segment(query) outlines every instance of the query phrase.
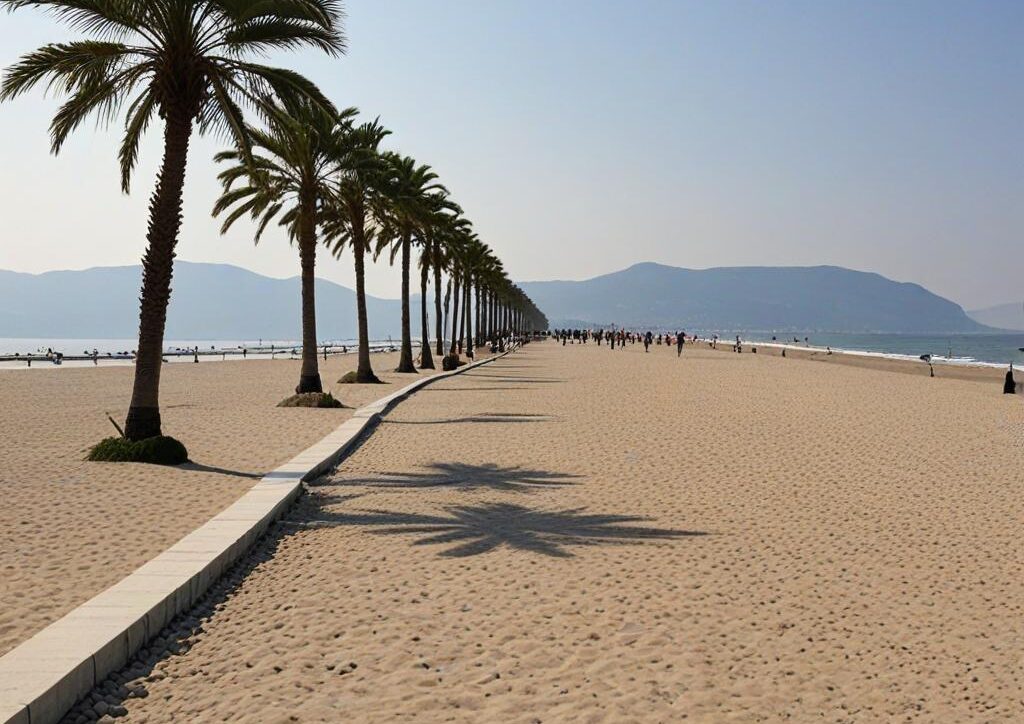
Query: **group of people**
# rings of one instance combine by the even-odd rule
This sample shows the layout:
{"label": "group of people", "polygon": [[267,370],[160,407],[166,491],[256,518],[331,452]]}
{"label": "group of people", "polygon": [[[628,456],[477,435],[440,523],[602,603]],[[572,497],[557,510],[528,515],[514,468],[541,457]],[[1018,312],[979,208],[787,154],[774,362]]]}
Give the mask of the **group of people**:
{"label": "group of people", "polygon": [[[671,347],[675,345],[677,356],[681,356],[685,344],[688,338],[685,331],[681,331],[674,333],[661,333],[655,334],[650,330],[643,332],[624,329],[610,330],[599,329],[595,330],[587,329],[556,329],[551,332],[551,336],[563,345],[570,344],[586,344],[590,341],[595,341],[599,347],[606,341],[612,350],[617,346],[621,349],[628,345],[642,344],[647,353],[652,345]],[[694,344],[698,339],[692,336],[688,339]]]}

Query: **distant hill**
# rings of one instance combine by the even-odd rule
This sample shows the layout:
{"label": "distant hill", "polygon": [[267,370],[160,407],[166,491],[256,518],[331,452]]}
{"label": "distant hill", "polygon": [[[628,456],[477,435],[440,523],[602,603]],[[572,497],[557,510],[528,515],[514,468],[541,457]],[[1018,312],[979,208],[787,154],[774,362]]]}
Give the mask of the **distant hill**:
{"label": "distant hill", "polygon": [[968,316],[977,322],[991,327],[1019,331],[1024,331],[1024,304],[1016,302],[967,312]]}
{"label": "distant hill", "polygon": [[[988,318],[973,320],[957,305],[914,284],[894,282],[878,275],[834,267],[746,267],[691,270],[644,262],[622,271],[583,281],[526,282],[521,285],[555,326],[623,325],[704,330],[744,330],[957,333],[992,331],[982,323]],[[137,333],[141,266],[125,266],[49,272],[37,275],[0,271],[0,337],[59,338],[133,338]],[[235,266],[177,261],[166,334],[168,340],[211,339],[297,339],[300,335],[300,279],[273,279]],[[318,336],[322,339],[350,339],[356,336],[355,294],[351,289],[319,278],[317,282]],[[400,335],[400,301],[368,297],[371,338]],[[989,324],[1010,329],[1003,317],[992,317]]]}
{"label": "distant hill", "polygon": [[582,281],[546,281],[521,283],[521,287],[549,317],[554,328],[572,321],[606,326],[611,324],[694,330],[764,330],[821,332],[966,333],[993,331],[969,317],[959,305],[932,293],[917,284],[895,282],[879,275],[830,266],[806,267],[739,267],[693,270],[643,262],[621,271]]}
{"label": "distant hill", "polygon": [[[137,334],[141,266],[101,267],[78,271],[56,271],[35,275],[0,270],[0,337],[107,338],[134,338]],[[169,340],[214,339],[296,339],[300,337],[300,279],[272,279],[235,266],[176,261],[165,337]],[[317,279],[316,290],[319,339],[349,339],[357,337],[355,291],[329,281]],[[371,297],[367,298],[371,339],[400,335],[400,302]]]}

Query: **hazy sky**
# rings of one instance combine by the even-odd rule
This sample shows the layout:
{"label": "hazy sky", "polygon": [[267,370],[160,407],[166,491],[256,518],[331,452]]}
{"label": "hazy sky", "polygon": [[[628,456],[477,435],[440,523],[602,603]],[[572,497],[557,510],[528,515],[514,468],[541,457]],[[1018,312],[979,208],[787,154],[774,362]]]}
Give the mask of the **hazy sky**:
{"label": "hazy sky", "polygon": [[[334,61],[310,52],[273,58],[311,75],[340,106],[356,106],[394,130],[391,145],[433,166],[516,279],[586,278],[647,260],[695,268],[728,265],[844,265],[922,284],[971,308],[1024,299],[1024,2],[855,1],[454,0],[348,0],[349,55]],[[137,263],[144,247],[146,207],[161,149],[159,136],[149,138],[131,196],[120,194],[115,160],[119,126],[102,133],[84,126],[56,159],[49,154],[47,126],[57,102],[38,92],[0,107],[0,268],[28,271]],[[255,248],[244,224],[222,238],[209,212],[218,189],[211,157],[220,145],[212,138],[192,144],[179,258],[234,263],[278,278],[298,274],[298,255],[278,232]],[[52,18],[31,9],[0,15],[0,64],[7,66],[21,53],[69,36]],[[398,273],[381,263],[369,276],[371,294],[396,296]],[[350,262],[323,258],[319,274],[351,286]]]}

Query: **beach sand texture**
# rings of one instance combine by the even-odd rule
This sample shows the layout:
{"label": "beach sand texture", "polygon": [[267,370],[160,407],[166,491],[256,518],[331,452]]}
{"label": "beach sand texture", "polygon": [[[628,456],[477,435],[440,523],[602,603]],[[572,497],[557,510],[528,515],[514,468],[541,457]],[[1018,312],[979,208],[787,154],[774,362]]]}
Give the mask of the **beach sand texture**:
{"label": "beach sand texture", "polygon": [[[0,372],[0,441],[0,495],[0,655],[131,572],[236,500],[264,474],[316,442],[350,416],[354,409],[283,409],[274,406],[291,393],[298,379],[299,361],[281,360],[166,364],[161,375],[164,431],[183,440],[195,465],[182,468],[85,462],[87,447],[116,432],[104,415],[106,410],[121,424],[130,398],[132,368],[126,367],[23,370]],[[352,408],[390,394],[416,377],[389,373],[397,363],[398,354],[379,354],[372,357],[376,372],[392,385],[337,385],[332,383],[357,364],[355,355],[330,357],[320,365],[325,387]]]}
{"label": "beach sand texture", "polygon": [[991,386],[774,357],[688,349],[681,360],[667,348],[560,347],[546,342],[424,390],[395,409],[332,478],[322,479],[211,597],[98,693],[127,708],[128,721],[678,721],[1021,721],[1024,717],[1024,545],[1024,404]]}

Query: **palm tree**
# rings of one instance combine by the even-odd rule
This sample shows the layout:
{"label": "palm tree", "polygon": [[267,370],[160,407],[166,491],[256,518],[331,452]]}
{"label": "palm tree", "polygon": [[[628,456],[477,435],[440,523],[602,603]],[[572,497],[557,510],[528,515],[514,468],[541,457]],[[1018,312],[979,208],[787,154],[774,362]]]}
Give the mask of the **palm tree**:
{"label": "palm tree", "polygon": [[475,340],[478,345],[492,338],[488,320],[489,302],[489,290],[495,279],[504,273],[500,261],[486,245],[475,268],[474,283],[474,290],[476,301],[476,314],[475,321],[477,332]]}
{"label": "palm tree", "polygon": [[444,301],[444,319],[442,315],[441,286],[442,270],[451,268],[454,262],[451,249],[471,228],[470,222],[460,215],[462,210],[457,210],[455,215],[451,217],[447,223],[437,230],[432,241],[433,250],[431,255],[433,260],[435,297],[435,309],[436,350],[438,356],[445,357],[444,340],[444,333],[452,282],[450,277],[448,283],[448,292]]}
{"label": "palm tree", "polygon": [[253,54],[312,46],[334,56],[344,52],[340,3],[335,0],[266,0],[258,3],[239,0],[153,0],[131,2],[110,0],[0,0],[4,8],[41,7],[92,39],[47,45],[27,54],[7,70],[0,91],[0,100],[11,99],[44,81],[67,97],[50,126],[53,153],[58,153],[69,134],[92,114],[108,121],[126,107],[125,134],[119,151],[122,189],[128,192],[141,138],[156,116],[164,122],[164,154],[151,202],[141,293],[139,336],[133,391],[123,436],[138,440],[161,435],[159,388],[163,341],[175,250],[182,218],[182,200],[189,144],[193,132],[227,131],[243,149],[250,146],[241,106],[260,106],[268,94],[282,98],[308,97],[328,108],[329,104],[313,83],[295,72],[246,61]]}
{"label": "palm tree", "polygon": [[420,248],[421,341],[421,369],[436,369],[431,351],[427,304],[428,278],[432,267],[435,274],[435,313],[438,319],[436,329],[438,337],[441,337],[440,310],[440,269],[445,261],[440,240],[455,219],[454,215],[461,211],[458,206],[448,200],[445,193],[433,193],[427,199],[428,209],[421,222],[417,234],[417,240]]}
{"label": "palm tree", "polygon": [[380,189],[386,180],[386,168],[378,151],[379,144],[389,133],[376,120],[349,130],[342,155],[337,159],[337,173],[334,199],[324,210],[324,236],[338,258],[347,246],[352,250],[355,270],[359,345],[355,383],[380,383],[371,367],[365,285],[365,254],[374,251],[378,234],[379,220],[384,214]]}
{"label": "palm tree", "polygon": [[464,272],[464,263],[463,259],[466,247],[474,236],[470,224],[465,224],[453,235],[448,239],[449,270],[452,288],[452,333],[449,356],[457,359],[459,350],[460,313],[461,309],[459,293]]}
{"label": "palm tree", "polygon": [[437,176],[428,165],[417,165],[414,159],[387,152],[385,156],[391,167],[390,188],[388,192],[388,219],[386,225],[390,233],[379,241],[378,251],[390,244],[392,248],[392,261],[397,253],[401,253],[402,287],[402,337],[400,358],[396,373],[415,373],[411,344],[410,297],[409,279],[411,262],[411,249],[413,237],[426,215],[430,212],[432,194],[447,193],[443,186],[436,182]]}
{"label": "palm tree", "polygon": [[219,175],[224,191],[213,210],[214,217],[229,211],[220,231],[224,234],[241,217],[247,215],[258,222],[255,238],[257,244],[269,223],[277,219],[279,224],[287,228],[290,239],[298,245],[301,265],[302,315],[302,365],[296,394],[322,393],[323,389],[318,369],[315,294],[315,265],[321,210],[334,196],[332,181],[356,110],[350,108],[338,114],[306,99],[271,107],[266,131],[254,128],[246,130],[253,146],[250,150],[238,149],[217,154],[215,160],[234,164]]}

